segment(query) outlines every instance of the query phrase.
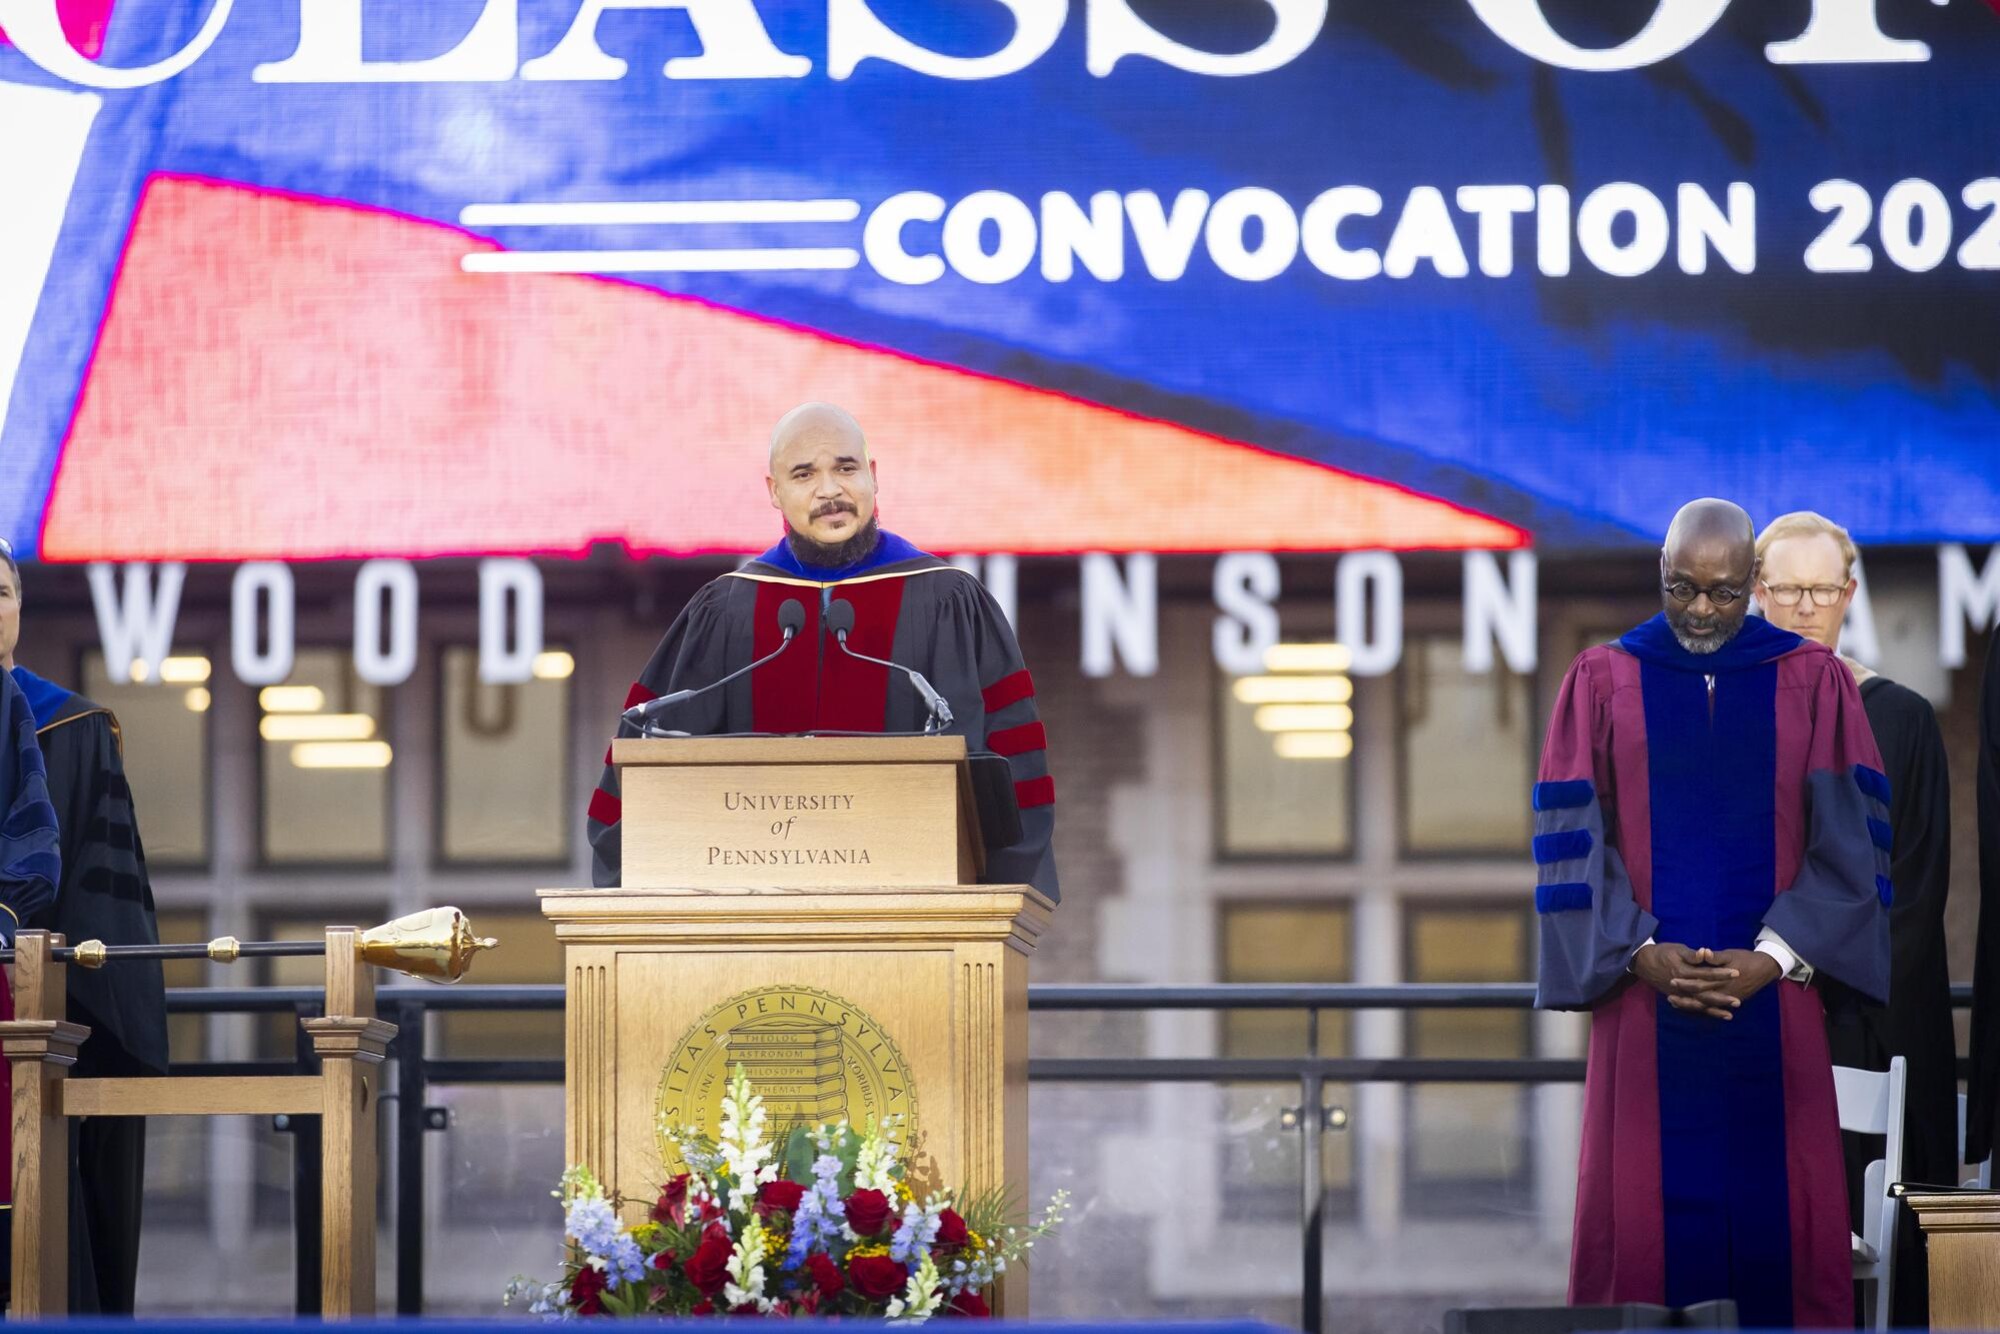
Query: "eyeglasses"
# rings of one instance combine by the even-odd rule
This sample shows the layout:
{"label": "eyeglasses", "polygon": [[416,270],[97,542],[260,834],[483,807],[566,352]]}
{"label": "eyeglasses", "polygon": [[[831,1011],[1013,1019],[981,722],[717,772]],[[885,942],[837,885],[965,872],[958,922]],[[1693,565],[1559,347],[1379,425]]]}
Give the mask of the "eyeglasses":
{"label": "eyeglasses", "polygon": [[1834,606],[1845,591],[1845,585],[1820,585],[1804,586],[1792,584],[1773,585],[1765,582],[1762,586],[1773,604],[1787,608],[1797,606],[1805,595],[1809,594],[1814,605],[1824,608]]}
{"label": "eyeglasses", "polygon": [[1664,591],[1679,604],[1690,604],[1705,593],[1712,605],[1719,608],[1728,606],[1745,596],[1746,589],[1721,585],[1702,587],[1685,580],[1664,584]]}

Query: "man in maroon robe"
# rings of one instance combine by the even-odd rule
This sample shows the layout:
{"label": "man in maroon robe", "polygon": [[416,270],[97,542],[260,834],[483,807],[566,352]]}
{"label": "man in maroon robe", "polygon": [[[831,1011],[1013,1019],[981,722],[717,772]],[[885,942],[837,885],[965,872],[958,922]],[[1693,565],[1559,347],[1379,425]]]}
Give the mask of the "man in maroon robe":
{"label": "man in maroon robe", "polygon": [[[931,711],[905,675],[853,655],[885,660],[920,671],[951,707],[950,733],[965,736],[969,750],[1003,755],[1010,765],[1023,836],[988,855],[985,878],[992,883],[1029,883],[1053,900],[1060,896],[1051,847],[1054,789],[1030,676],[1006,618],[976,578],[879,527],[875,516],[877,474],[860,427],[848,413],[829,404],[806,404],[785,415],[773,433],[767,479],[772,504],[785,518],[786,538],[754,560],[702,588],[673,623],[628,695],[627,707],[711,684],[781,647],[780,608],[789,601],[801,607],[804,621],[792,644],[774,660],[724,687],[668,706],[656,722],[686,734],[921,731]],[[596,886],[620,883],[620,783],[607,751],[605,772],[587,810]],[[853,621],[844,652],[831,631],[849,613]],[[620,736],[639,734],[625,721]]]}
{"label": "man in maroon robe", "polygon": [[1538,1005],[1592,1011],[1570,1292],[1573,1304],[1736,1302],[1744,1328],[1846,1328],[1853,1323],[1850,1244],[1841,1139],[1818,977],[1829,976],[1878,1001],[1888,996],[1889,790],[1852,674],[1829,649],[1745,615],[1758,570],[1750,518],[1736,505],[1698,500],[1677,514],[1660,561],[1663,614],[1573,663],[1554,711],[1534,795],[1541,954]]}

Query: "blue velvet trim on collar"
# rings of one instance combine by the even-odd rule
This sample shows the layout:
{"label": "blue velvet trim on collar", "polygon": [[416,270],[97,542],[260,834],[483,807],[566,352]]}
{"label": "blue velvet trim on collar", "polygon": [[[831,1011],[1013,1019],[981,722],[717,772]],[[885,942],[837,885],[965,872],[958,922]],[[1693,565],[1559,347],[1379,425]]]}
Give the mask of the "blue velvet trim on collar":
{"label": "blue velvet trim on collar", "polygon": [[74,692],[40,677],[17,665],[12,672],[26,699],[38,731],[47,726],[67,702],[74,697]]}
{"label": "blue velvet trim on collar", "polygon": [[1800,636],[1777,628],[1761,617],[1748,616],[1736,636],[1712,654],[1693,654],[1682,648],[1662,612],[1622,636],[1618,644],[1635,657],[1668,669],[1708,675],[1731,673],[1755,668],[1790,653],[1806,642]]}
{"label": "blue velvet trim on collar", "polygon": [[771,566],[792,577],[823,583],[832,583],[861,576],[890,565],[925,557],[929,555],[906,540],[884,529],[873,551],[861,560],[845,566],[833,568],[808,565],[799,560],[787,541],[782,541],[755,559],[759,563]]}

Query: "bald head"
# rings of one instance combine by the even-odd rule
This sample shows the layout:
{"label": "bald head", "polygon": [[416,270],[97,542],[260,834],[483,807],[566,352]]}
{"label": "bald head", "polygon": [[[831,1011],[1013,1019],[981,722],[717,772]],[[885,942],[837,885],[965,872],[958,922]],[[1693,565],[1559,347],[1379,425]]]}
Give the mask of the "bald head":
{"label": "bald head", "polygon": [[867,458],[867,444],[860,425],[851,414],[836,405],[820,402],[808,402],[795,407],[782,417],[772,431],[769,449],[770,472],[775,476],[780,455],[797,443],[827,443],[855,450],[864,463]]}
{"label": "bald head", "polygon": [[852,415],[836,405],[814,402],[800,405],[782,416],[771,434],[767,481],[772,505],[784,515],[790,534],[811,544],[812,564],[843,566],[848,543],[873,546],[876,480],[863,431]]}
{"label": "bald head", "polygon": [[1666,535],[1665,548],[1670,557],[1678,549],[1694,545],[1720,544],[1739,545],[1754,557],[1756,540],[1754,524],[1746,511],[1735,503],[1717,498],[1704,498],[1687,503],[1676,514]]}
{"label": "bald head", "polygon": [[1740,506],[1725,500],[1705,497],[1682,506],[1671,523],[1661,555],[1663,612],[1682,645],[1692,653],[1705,654],[1721,648],[1741,629],[1757,571],[1754,523]]}

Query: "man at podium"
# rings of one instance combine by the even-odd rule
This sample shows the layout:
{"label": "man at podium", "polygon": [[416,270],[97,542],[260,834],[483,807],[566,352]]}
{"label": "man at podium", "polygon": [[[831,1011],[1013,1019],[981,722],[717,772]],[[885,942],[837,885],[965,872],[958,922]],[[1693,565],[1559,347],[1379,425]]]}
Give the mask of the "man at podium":
{"label": "man at podium", "polygon": [[[671,626],[628,695],[627,708],[654,703],[650,724],[688,735],[916,732],[950,714],[940,731],[965,736],[969,750],[1003,756],[1011,770],[1022,833],[1019,841],[988,853],[985,878],[990,883],[1028,883],[1054,901],[1060,896],[1051,848],[1054,790],[1030,675],[1002,610],[974,577],[878,526],[876,515],[877,473],[860,426],[848,412],[829,404],[807,403],[784,415],[771,436],[767,482],[771,503],[785,517],[785,539],[748,564],[703,586]],[[615,887],[621,876],[621,798],[618,774],[607,752],[605,773],[588,806],[594,884]],[[902,668],[919,674],[946,706],[940,710]],[[641,730],[628,717],[618,735],[637,736]]]}

